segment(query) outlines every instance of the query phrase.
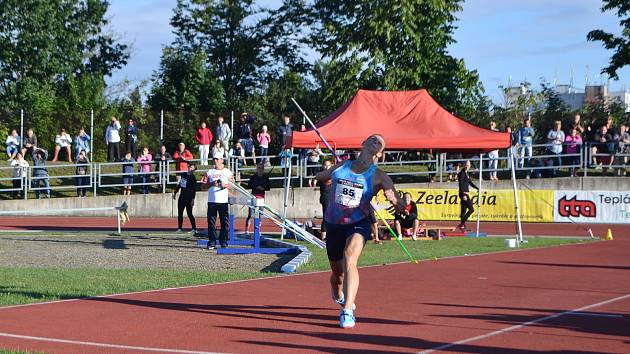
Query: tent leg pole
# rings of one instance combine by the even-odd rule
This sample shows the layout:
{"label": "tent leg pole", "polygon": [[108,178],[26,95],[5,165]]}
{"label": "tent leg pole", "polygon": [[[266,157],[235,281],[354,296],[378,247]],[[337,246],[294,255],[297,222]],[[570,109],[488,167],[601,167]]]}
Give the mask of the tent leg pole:
{"label": "tent leg pole", "polygon": [[479,237],[480,221],[481,207],[480,209],[481,203],[482,183],[483,177],[482,179],[483,171],[483,154],[479,154],[479,185],[477,205],[477,220],[476,231],[476,235],[477,239]]}
{"label": "tent leg pole", "polygon": [[[286,161],[285,165],[287,168],[286,178],[285,185],[284,194],[283,215],[283,219],[286,219],[288,205],[288,201],[290,185],[291,181],[292,157],[285,157]],[[283,240],[285,235],[285,228],[282,228],[281,235],[281,240]],[[285,152],[288,156],[290,149],[285,150]]]}
{"label": "tent leg pole", "polygon": [[518,233],[517,236],[517,244],[519,248],[523,240],[522,227],[521,223],[520,212],[520,208],[516,181],[515,166],[516,161],[515,160],[511,149],[512,148],[508,149],[508,153],[511,163],[512,161],[511,168],[511,176],[513,187],[515,206],[516,217]]}

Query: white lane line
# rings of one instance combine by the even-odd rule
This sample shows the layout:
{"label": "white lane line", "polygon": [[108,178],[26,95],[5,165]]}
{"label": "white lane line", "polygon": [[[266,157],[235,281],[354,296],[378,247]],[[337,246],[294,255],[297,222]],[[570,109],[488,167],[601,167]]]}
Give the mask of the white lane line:
{"label": "white lane line", "polygon": [[600,302],[575,309],[551,315],[502,329],[485,334],[442,345],[434,348],[419,352],[420,354],[429,353],[436,351],[443,350],[464,344],[494,336],[515,330],[527,326],[563,316],[576,314],[589,309],[630,298],[630,293],[622,296]]}
{"label": "white lane line", "polygon": [[0,332],[0,337],[5,337],[14,338],[57,343],[72,344],[77,345],[119,349],[155,352],[181,353],[192,354],[217,354],[217,352],[196,351],[188,350],[164,348],[157,348],[137,346],[131,346],[94,342],[78,341],[54,338],[41,337],[20,335]]}
{"label": "white lane line", "polygon": [[[177,290],[190,289],[239,283],[259,281],[284,277],[293,277],[310,275],[330,272],[330,270],[323,270],[304,273],[280,274],[274,276],[230,281],[208,284],[204,284],[158,289],[154,289],[141,291],[111,294],[59,300],[54,300],[42,302],[14,305],[0,307],[0,310],[19,308],[77,301],[102,298],[108,298],[122,296]],[[567,247],[594,244],[590,241],[582,243],[582,242],[567,244],[562,244],[544,247],[526,248],[514,249],[502,251],[493,251],[468,255],[448,256],[439,258],[438,260],[449,260],[453,259],[475,257],[508,253],[543,250],[544,249],[550,249],[560,247]],[[392,263],[363,266],[360,269],[398,265],[411,263],[408,261],[401,261]],[[432,259],[419,260],[420,263],[427,262],[433,262]]]}

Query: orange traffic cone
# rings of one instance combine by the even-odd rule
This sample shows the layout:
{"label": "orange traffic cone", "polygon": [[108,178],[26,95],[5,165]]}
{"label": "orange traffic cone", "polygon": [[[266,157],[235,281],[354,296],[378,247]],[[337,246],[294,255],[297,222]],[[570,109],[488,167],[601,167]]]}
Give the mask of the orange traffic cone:
{"label": "orange traffic cone", "polygon": [[609,227],[605,238],[607,240],[613,240],[613,237],[612,232],[610,228]]}

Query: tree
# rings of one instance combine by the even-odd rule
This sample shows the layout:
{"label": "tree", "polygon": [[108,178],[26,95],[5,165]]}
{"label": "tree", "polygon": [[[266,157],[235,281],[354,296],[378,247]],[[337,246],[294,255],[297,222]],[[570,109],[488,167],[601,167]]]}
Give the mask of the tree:
{"label": "tree", "polygon": [[604,5],[602,6],[601,11],[604,12],[612,10],[616,11],[618,17],[621,18],[620,23],[622,29],[622,35],[618,37],[602,30],[594,30],[589,32],[587,36],[588,41],[601,41],[606,49],[615,51],[610,60],[609,65],[602,69],[601,73],[606,74],[611,78],[617,80],[618,78],[617,71],[630,63],[630,3],[626,0],[603,0]]}
{"label": "tree", "polygon": [[313,38],[314,45],[330,63],[328,67],[335,79],[325,97],[330,100],[335,96],[336,106],[348,100],[358,88],[392,90],[404,90],[426,88],[436,100],[450,111],[464,117],[472,117],[476,112],[476,107],[483,95],[483,90],[476,72],[467,70],[463,61],[450,56],[446,48],[455,41],[453,37],[455,17],[454,13],[461,10],[461,0],[412,0],[408,1],[386,0],[316,0],[312,7],[313,21],[316,25]]}

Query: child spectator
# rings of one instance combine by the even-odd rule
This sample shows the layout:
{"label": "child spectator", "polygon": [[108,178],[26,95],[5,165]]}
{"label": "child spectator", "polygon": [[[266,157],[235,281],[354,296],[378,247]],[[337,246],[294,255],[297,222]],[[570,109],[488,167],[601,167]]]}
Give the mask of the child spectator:
{"label": "child spectator", "polygon": [[269,160],[266,156],[268,156],[268,151],[269,145],[271,141],[271,137],[269,133],[268,134],[268,129],[267,125],[263,125],[262,127],[262,131],[258,133],[257,134],[257,140],[259,144],[260,148],[260,156],[265,157],[260,159],[259,163],[267,164]]}
{"label": "child spectator", "polygon": [[107,144],[108,161],[111,162],[120,160],[120,136],[119,131],[121,126],[116,117],[112,117],[110,123],[107,127],[105,136],[105,140]]}
{"label": "child spectator", "polygon": [[[319,166],[320,157],[323,153],[320,148],[318,143],[314,149],[309,149],[307,152],[307,176],[314,176],[318,172]],[[309,187],[315,187],[316,183],[316,179],[312,178],[313,179],[309,179]]]}
{"label": "child spectator", "polygon": [[84,151],[86,155],[90,153],[91,149],[90,150],[90,145],[91,137],[85,132],[84,128],[81,128],[78,135],[76,136],[74,141],[75,145],[75,155],[78,159],[78,155],[79,156],[81,151]]}
{"label": "child spectator", "polygon": [[236,167],[235,171],[236,176],[236,180],[240,180],[240,172],[239,168],[243,166],[245,162],[245,153],[240,142],[236,142],[235,147],[231,150],[229,154],[231,158],[236,158],[236,163],[235,161]]}
{"label": "child spectator", "polygon": [[16,156],[20,149],[19,148],[21,143],[21,139],[19,135],[17,133],[16,129],[13,129],[9,135],[7,136],[6,143],[6,151],[9,157],[8,161],[11,161],[16,158]]}
{"label": "child spectator", "polygon": [[123,183],[124,187],[123,188],[123,195],[131,195],[131,189],[134,182],[134,166],[135,160],[132,155],[131,151],[126,151],[125,157],[122,161]]}
{"label": "child spectator", "polygon": [[136,156],[137,151],[136,150],[137,144],[139,139],[138,137],[139,131],[135,124],[134,119],[128,118],[128,124],[125,131],[126,132],[125,139],[125,144],[126,150],[131,152],[133,156]]}
{"label": "child spectator", "polygon": [[72,139],[70,135],[66,131],[64,128],[62,128],[60,134],[56,135],[55,140],[55,147],[53,159],[52,158],[51,162],[57,162],[59,153],[63,148],[65,151],[67,156],[68,162],[72,163],[72,158],[71,149]]}
{"label": "child spectator", "polygon": [[[213,140],[213,135],[210,129],[206,127],[206,122],[201,122],[200,126],[197,130],[195,135],[195,139],[197,142],[200,155],[200,163],[203,167],[208,165],[208,159],[211,141]],[[218,142],[221,143],[220,140],[217,139]]]}
{"label": "child spectator", "polygon": [[13,198],[22,198],[23,196],[22,192],[24,189],[24,185],[27,169],[29,166],[28,162],[24,159],[22,154],[19,150],[14,158],[11,162],[12,172],[12,184],[14,189],[20,189],[13,192]]}
{"label": "child spectator", "polygon": [[78,155],[76,159],[76,164],[75,173],[76,175],[75,180],[75,184],[77,187],[77,197],[86,197],[89,184],[90,177],[87,175],[90,162],[86,154],[86,150],[81,150]]}
{"label": "child spectator", "polygon": [[566,149],[566,153],[569,155],[575,154],[577,156],[568,156],[569,164],[573,167],[570,167],[570,173],[572,177],[577,177],[576,168],[575,166],[579,164],[580,160],[579,154],[581,150],[581,146],[583,142],[581,136],[576,128],[572,128],[570,135],[565,138]]}
{"label": "child spectator", "polygon": [[38,144],[37,136],[34,133],[32,129],[28,129],[27,134],[23,141],[22,155],[26,158],[26,156],[30,156],[32,159],[35,149],[37,148]]}
{"label": "child spectator", "polygon": [[40,199],[40,187],[43,181],[44,186],[44,190],[46,193],[46,197],[49,198],[51,193],[49,185],[49,177],[48,172],[46,168],[46,161],[48,157],[48,152],[40,148],[35,148],[33,155],[33,176],[32,183],[35,190],[35,195],[36,199]]}
{"label": "child spectator", "polygon": [[143,194],[149,194],[149,183],[150,183],[152,160],[153,160],[152,156],[149,152],[148,147],[144,147],[141,154],[137,159],[139,164],[138,169],[140,173]]}
{"label": "child spectator", "polygon": [[218,140],[218,138],[215,142],[214,146],[212,148],[212,156],[216,156],[218,155],[225,156],[225,151],[222,145],[221,141]]}
{"label": "child spectator", "polygon": [[[489,161],[488,165],[489,171],[489,176],[490,180],[498,180],[497,174],[499,154],[499,150],[493,150],[487,153]],[[490,124],[490,130],[496,132],[500,131],[497,127],[497,126],[495,121],[491,121]]]}
{"label": "child spectator", "polygon": [[[216,139],[220,140],[223,148],[226,153],[229,152],[230,147],[229,142],[232,137],[232,132],[229,125],[224,122],[224,117],[220,116],[217,119],[216,135]],[[226,154],[225,158],[227,159],[228,157]]]}
{"label": "child spectator", "polygon": [[288,169],[290,162],[294,155],[291,149],[288,149],[283,145],[279,154],[278,153],[278,157],[280,160],[280,165],[283,171],[283,176],[288,176],[289,169]]}

